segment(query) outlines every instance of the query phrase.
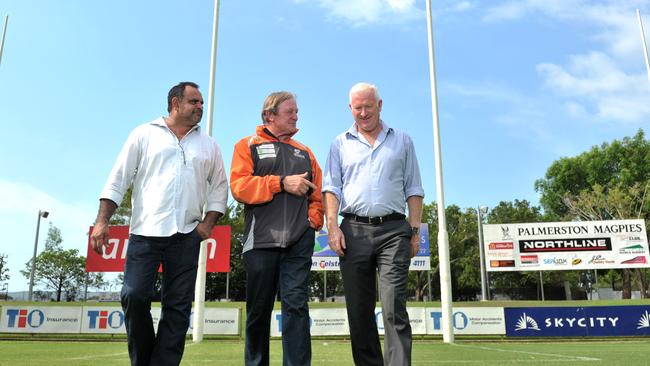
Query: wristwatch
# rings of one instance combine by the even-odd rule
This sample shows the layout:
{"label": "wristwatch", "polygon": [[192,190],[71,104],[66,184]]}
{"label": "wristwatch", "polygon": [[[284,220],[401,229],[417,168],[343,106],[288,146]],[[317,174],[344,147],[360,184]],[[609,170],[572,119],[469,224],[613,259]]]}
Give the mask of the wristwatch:
{"label": "wristwatch", "polygon": [[420,228],[418,227],[411,227],[411,236],[419,236],[420,232]]}

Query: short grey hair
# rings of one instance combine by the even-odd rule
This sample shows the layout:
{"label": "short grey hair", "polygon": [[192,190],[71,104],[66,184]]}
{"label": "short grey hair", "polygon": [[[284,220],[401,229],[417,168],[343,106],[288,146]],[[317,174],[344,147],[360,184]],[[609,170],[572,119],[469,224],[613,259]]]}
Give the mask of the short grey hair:
{"label": "short grey hair", "polygon": [[359,92],[367,90],[372,90],[375,98],[378,102],[381,98],[379,92],[376,86],[373,84],[365,82],[359,82],[352,87],[349,92],[349,99],[351,103],[351,100],[353,95]]}

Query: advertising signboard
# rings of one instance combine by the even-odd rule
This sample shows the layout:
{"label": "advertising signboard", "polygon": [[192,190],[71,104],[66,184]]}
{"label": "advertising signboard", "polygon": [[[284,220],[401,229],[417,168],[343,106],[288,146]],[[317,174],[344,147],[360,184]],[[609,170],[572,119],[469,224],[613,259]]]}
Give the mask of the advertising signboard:
{"label": "advertising signboard", "polygon": [[650,336],[650,306],[595,306],[593,307],[535,307],[505,308],[506,335],[510,337],[546,337],[579,336],[587,337],[592,336]]}
{"label": "advertising signboard", "polygon": [[[124,265],[128,246],[129,236],[129,226],[109,226],[109,235],[108,246],[104,249],[104,253],[100,255],[92,250],[90,235],[88,242],[87,249],[86,272],[123,272]],[[212,234],[207,240],[207,259],[206,272],[230,272],[230,246],[231,230],[230,226],[218,225],[213,227]],[[94,229],[92,225],[89,230],[89,234]]]}
{"label": "advertising signboard", "polygon": [[485,263],[487,271],[530,271],[553,270],[576,270],[622,268],[641,268],[650,267],[650,260],[644,220],[610,220],[606,221],[526,223],[514,224],[489,224],[483,226],[485,254]]}
{"label": "advertising signboard", "polygon": [[[339,256],[329,247],[328,240],[328,233],[324,227],[316,235],[315,244],[312,259],[312,271],[339,271]],[[427,224],[422,223],[420,226],[420,249],[415,257],[411,258],[411,262],[409,270],[431,270],[429,236]]]}

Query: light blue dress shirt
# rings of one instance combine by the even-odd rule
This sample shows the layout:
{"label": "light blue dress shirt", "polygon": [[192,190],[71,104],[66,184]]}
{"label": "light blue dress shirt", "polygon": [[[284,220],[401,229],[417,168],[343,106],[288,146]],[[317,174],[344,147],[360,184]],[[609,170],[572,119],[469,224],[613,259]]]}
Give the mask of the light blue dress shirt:
{"label": "light blue dress shirt", "polygon": [[357,131],[355,123],[347,131],[336,137],[332,143],[326,164],[322,191],[334,193],[340,203],[340,212],[355,214],[361,216],[384,216],[394,212],[406,214],[406,200],[412,196],[424,196],[418,163],[413,143],[409,135],[401,131],[391,128],[381,120],[382,129],[373,146]]}

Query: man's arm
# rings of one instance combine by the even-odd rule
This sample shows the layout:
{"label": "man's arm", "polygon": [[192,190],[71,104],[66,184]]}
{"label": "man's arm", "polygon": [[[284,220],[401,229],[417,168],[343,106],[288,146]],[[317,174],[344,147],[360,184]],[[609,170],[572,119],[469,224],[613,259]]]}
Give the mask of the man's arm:
{"label": "man's arm", "polygon": [[108,199],[100,199],[100,204],[98,213],[91,237],[91,245],[94,251],[99,254],[103,254],[103,248],[108,245],[108,239],[109,223],[110,219],[118,207],[116,203]]}
{"label": "man's arm", "polygon": [[423,197],[419,196],[410,196],[407,200],[408,209],[409,215],[408,220],[411,228],[417,228],[417,233],[414,233],[411,238],[411,257],[413,257],[418,253],[420,246],[420,235],[419,230],[421,221],[423,201]]}
{"label": "man's arm", "polygon": [[327,224],[328,234],[328,243],[331,249],[335,251],[340,256],[344,256],[346,247],[344,236],[338,224],[338,219],[339,201],[334,193],[328,192],[324,192],[325,215]]}
{"label": "man's arm", "polygon": [[311,227],[318,231],[322,228],[323,224],[324,207],[322,189],[323,181],[322,171],[316,159],[311,150],[308,150],[311,160],[312,178],[312,182],[315,188],[314,187],[308,198],[308,216]]}
{"label": "man's arm", "polygon": [[306,179],[307,173],[298,174],[284,177],[273,175],[257,176],[253,175],[253,162],[247,138],[239,141],[235,146],[231,163],[230,180],[231,193],[236,200],[242,203],[249,204],[260,204],[269,202],[273,199],[274,195],[285,191],[291,194],[298,195],[305,195],[310,188],[315,189],[314,185],[310,181]]}
{"label": "man's arm", "polygon": [[200,235],[203,240],[205,240],[209,238],[211,234],[213,228],[216,224],[219,218],[223,216],[223,213],[215,211],[208,211],[205,216],[203,220],[200,222],[196,228],[197,231]]}

